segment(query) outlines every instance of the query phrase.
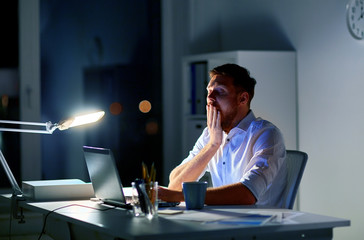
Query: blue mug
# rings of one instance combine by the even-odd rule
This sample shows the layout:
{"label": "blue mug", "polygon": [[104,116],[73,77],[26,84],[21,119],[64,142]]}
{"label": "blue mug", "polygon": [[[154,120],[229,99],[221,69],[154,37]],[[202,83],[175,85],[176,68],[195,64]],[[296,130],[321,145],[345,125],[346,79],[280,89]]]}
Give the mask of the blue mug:
{"label": "blue mug", "polygon": [[183,190],[184,200],[185,198],[186,209],[190,210],[197,209],[202,209],[204,206],[206,192],[207,186],[207,182],[183,182],[182,184]]}

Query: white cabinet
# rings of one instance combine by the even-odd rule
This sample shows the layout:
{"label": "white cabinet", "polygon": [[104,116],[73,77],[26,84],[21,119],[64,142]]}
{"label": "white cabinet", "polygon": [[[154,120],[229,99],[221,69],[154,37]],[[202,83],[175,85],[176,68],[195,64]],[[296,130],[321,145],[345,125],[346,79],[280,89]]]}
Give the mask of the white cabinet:
{"label": "white cabinet", "polygon": [[209,80],[208,71],[217,66],[227,63],[235,63],[248,69],[252,77],[256,79],[255,95],[251,103],[251,107],[257,117],[261,117],[272,122],[281,130],[284,137],[287,149],[297,149],[297,104],[296,61],[296,54],[292,51],[232,51],[228,52],[224,52],[187,56],[182,59],[183,77],[183,100],[182,109],[183,113],[182,134],[183,152],[185,156],[192,147],[206,125],[205,107],[206,103],[206,87]]}

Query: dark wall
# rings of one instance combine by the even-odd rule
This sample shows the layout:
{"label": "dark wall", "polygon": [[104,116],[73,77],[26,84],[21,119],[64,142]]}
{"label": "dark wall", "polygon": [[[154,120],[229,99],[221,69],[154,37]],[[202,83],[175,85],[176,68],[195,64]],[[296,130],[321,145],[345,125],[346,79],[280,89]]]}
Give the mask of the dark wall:
{"label": "dark wall", "polygon": [[[6,71],[10,69],[16,74],[18,67],[18,1],[14,0],[12,1],[4,1],[1,3],[0,14],[0,28],[1,32],[0,43],[0,71]],[[20,181],[20,159],[19,148],[20,134],[9,132],[0,132],[0,147],[3,154],[6,159],[11,170],[17,181]],[[10,93],[0,88],[0,119],[15,120],[19,120],[19,94],[14,92]],[[10,184],[1,166],[0,169],[0,187],[9,187]],[[2,84],[6,83],[16,85],[18,84],[17,79],[12,79],[13,83],[9,82],[9,79],[1,79],[8,75],[6,74],[0,74],[0,81]],[[4,127],[9,127],[9,125],[4,125]]]}
{"label": "dark wall", "polygon": [[2,1],[0,11],[0,27],[1,31],[0,46],[0,68],[18,68],[18,0],[13,0],[11,1]]}
{"label": "dark wall", "polygon": [[[160,57],[160,2],[145,0],[87,0],[64,1],[58,0],[41,0],[41,71],[42,93],[42,118],[46,121],[57,121],[83,111],[102,107],[107,114],[99,124],[87,128],[73,129],[62,132],[56,132],[51,136],[44,136],[42,140],[43,175],[44,179],[71,178],[78,178],[87,180],[82,152],[82,145],[93,145],[110,148],[115,152],[117,162],[129,171],[127,177],[125,171],[121,174],[122,182],[129,186],[131,180],[141,175],[141,161],[154,162],[161,170],[162,164],[161,82]],[[91,80],[102,87],[90,87],[90,73],[101,74],[116,68],[120,68],[129,73],[109,81],[101,78]],[[140,114],[138,107],[139,102],[147,98],[152,104],[152,110],[147,114]],[[122,101],[123,112],[116,116],[110,112],[110,104],[115,101]],[[159,127],[157,132],[152,135],[145,133],[145,126],[148,121],[155,121]],[[113,94],[119,96],[124,93],[129,93],[133,97],[113,99]],[[99,130],[100,126],[108,128],[109,136],[105,138],[104,131]],[[132,141],[131,135],[141,139],[137,141]],[[145,146],[153,146],[153,151],[149,151]],[[121,129],[117,133],[111,129]],[[141,155],[143,151],[150,154]],[[138,133],[135,129],[139,130],[143,134]]]}

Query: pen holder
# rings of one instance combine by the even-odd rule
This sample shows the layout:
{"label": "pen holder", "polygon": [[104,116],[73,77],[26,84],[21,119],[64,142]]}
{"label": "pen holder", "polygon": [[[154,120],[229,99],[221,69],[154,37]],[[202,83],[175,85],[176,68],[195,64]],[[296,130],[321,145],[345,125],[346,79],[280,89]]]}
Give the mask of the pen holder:
{"label": "pen holder", "polygon": [[145,182],[141,180],[137,180],[134,182],[132,182],[132,203],[134,216],[139,217],[146,217],[150,219],[156,216],[157,216],[158,210],[158,182],[144,183]]}

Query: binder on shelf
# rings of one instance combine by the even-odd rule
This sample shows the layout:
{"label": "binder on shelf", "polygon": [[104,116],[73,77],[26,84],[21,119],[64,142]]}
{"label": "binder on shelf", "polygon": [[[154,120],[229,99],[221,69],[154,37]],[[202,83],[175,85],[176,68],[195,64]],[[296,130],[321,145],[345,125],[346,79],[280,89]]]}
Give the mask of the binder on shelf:
{"label": "binder on shelf", "polygon": [[190,65],[191,77],[190,75],[191,82],[190,95],[191,105],[190,114],[194,115],[197,114],[206,114],[206,89],[208,81],[207,63],[206,61],[203,61],[199,62],[192,62]]}

